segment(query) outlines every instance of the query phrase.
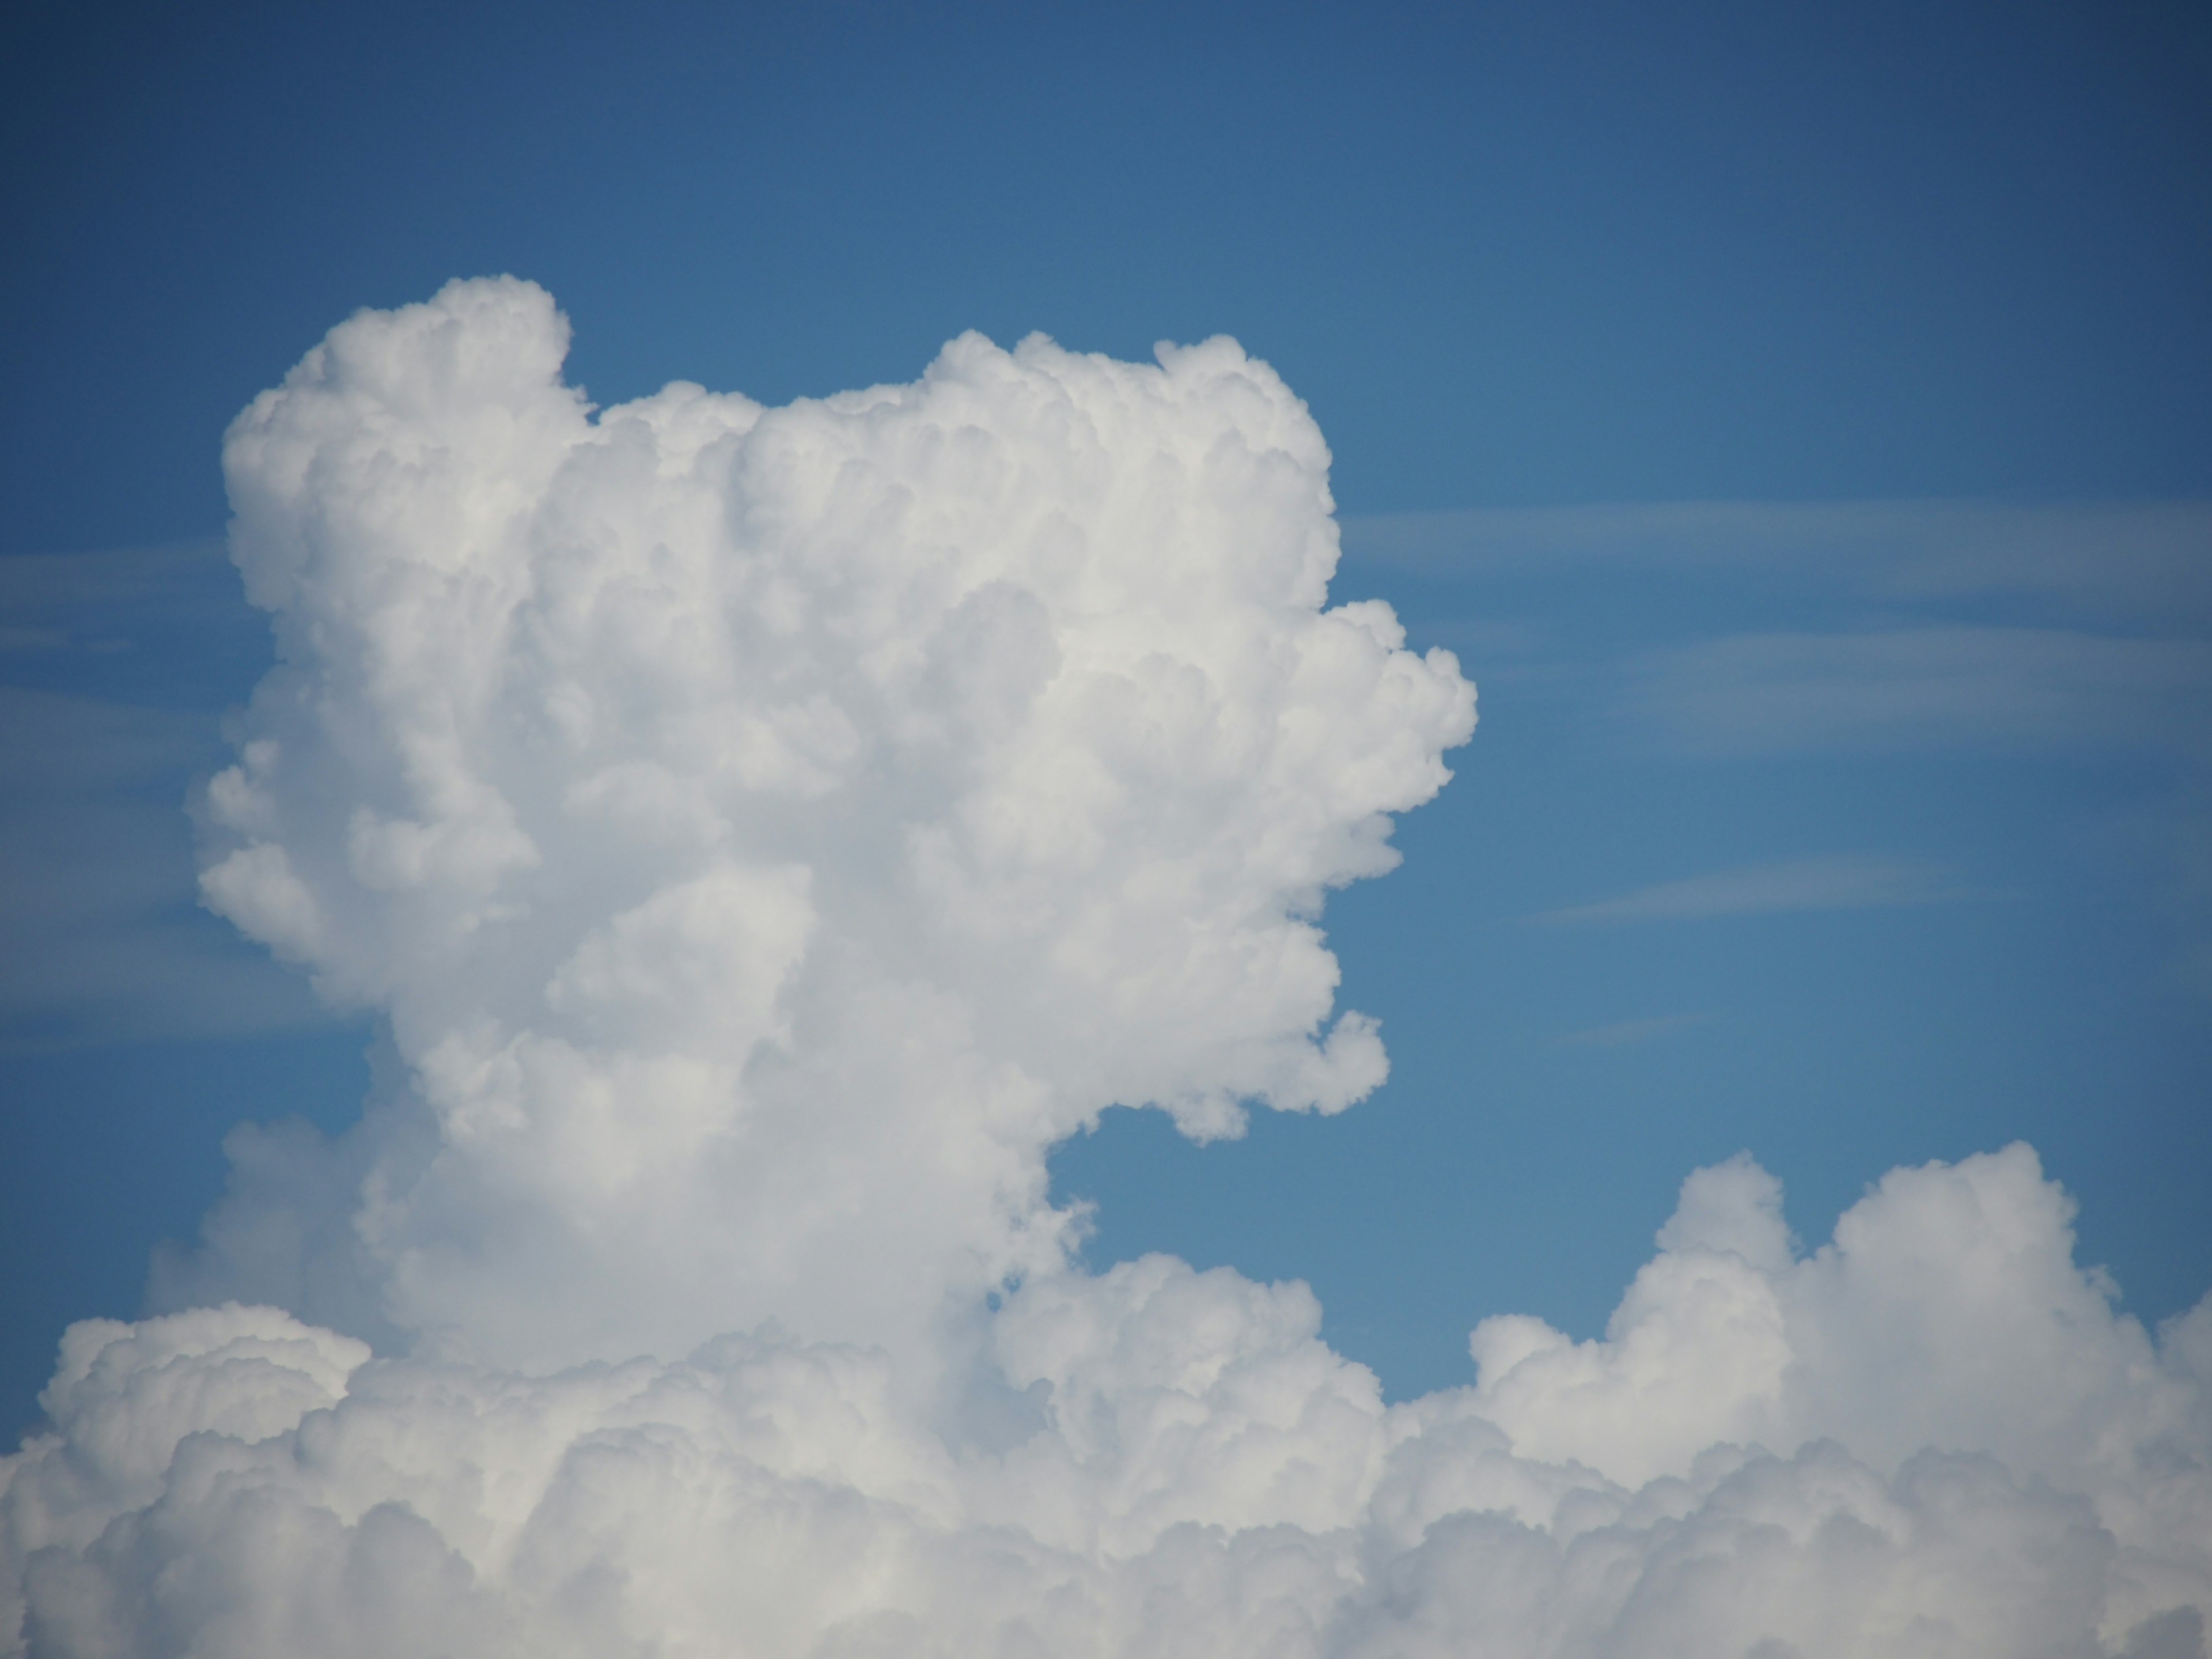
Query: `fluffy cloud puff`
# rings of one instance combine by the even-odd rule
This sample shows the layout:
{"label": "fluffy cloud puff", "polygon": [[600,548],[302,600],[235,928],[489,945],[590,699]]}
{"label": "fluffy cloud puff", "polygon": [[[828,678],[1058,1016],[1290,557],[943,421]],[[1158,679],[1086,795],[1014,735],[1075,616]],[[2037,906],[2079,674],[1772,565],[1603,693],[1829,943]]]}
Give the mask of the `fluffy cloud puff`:
{"label": "fluffy cloud puff", "polygon": [[43,1656],[1269,1656],[1273,1658],[1961,1656],[2199,1659],[2212,1591],[2212,1301],[2151,1338],[2072,1257],[2069,1204],[2024,1148],[1892,1175],[1801,1258],[1772,1180],[1747,1159],[1697,1172],[1601,1340],[1580,1343],[1523,1317],[1479,1325],[1470,1385],[1389,1407],[1370,1373],[1327,1348],[1310,1293],[1157,1257],[1085,1275],[1046,1195],[1044,1151],[1110,1102],[1158,1104],[1195,1136],[1235,1133],[1245,1103],[1334,1111],[1383,1075],[1372,1023],[1333,1009],[1336,970],[1315,924],[1327,889],[1389,867],[1388,816],[1432,794],[1474,702],[1449,657],[1409,655],[1386,607],[1325,605],[1336,549],[1320,434],[1274,375],[1221,340],[1138,366],[963,337],[920,381],[773,410],[685,386],[596,416],[559,378],[566,325],[536,288],[493,281],[347,323],[238,421],[228,446],[236,556],[282,652],[205,803],[208,901],[389,1031],[362,1127],[332,1144],[295,1125],[233,1136],[234,1183],[196,1251],[158,1268],[159,1317],[72,1327],[44,1401],[51,1425],[0,1465],[0,1651]]}

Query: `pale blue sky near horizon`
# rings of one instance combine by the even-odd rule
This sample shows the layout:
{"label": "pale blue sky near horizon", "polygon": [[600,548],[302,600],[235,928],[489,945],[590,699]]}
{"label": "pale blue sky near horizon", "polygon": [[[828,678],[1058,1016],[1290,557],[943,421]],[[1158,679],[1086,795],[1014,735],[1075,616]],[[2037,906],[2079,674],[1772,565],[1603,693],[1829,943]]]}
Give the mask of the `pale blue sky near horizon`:
{"label": "pale blue sky near horizon", "polygon": [[2081,1200],[2083,1249],[2154,1321],[2212,1289],[2212,13],[2182,6],[1435,6],[1127,9],[839,5],[325,13],[257,8],[47,11],[9,60],[1,468],[11,510],[0,533],[0,1433],[24,1425],[69,1319],[133,1315],[149,1248],[187,1231],[220,1187],[224,1128],[296,1111],[335,1128],[359,1105],[368,1041],[191,903],[187,789],[222,757],[220,720],[267,663],[267,640],[220,556],[222,428],[349,311],[424,298],[449,276],[506,270],[544,282],[576,324],[571,374],[608,402],[684,377],[772,400],[915,375],[962,328],[1142,356],[1155,340],[1232,332],[1310,400],[1333,447],[1347,547],[1336,596],[1390,599],[1418,644],[1453,648],[1482,690],[1482,726],[1441,799],[1401,821],[1403,868],[1331,900],[1346,1002],[1382,1019],[1392,1080],[1338,1119],[1256,1118],[1246,1141],[1191,1148],[1156,1114],[1115,1113],[1054,1159],[1058,1190],[1097,1201],[1094,1261],[1158,1249],[1316,1285],[1334,1340],[1401,1395],[1466,1378],[1465,1332],[1484,1314],[1525,1310],[1591,1334],[1644,1255],[1684,1174],[1747,1147],[1784,1177],[1806,1244],[1887,1168],[2028,1139]]}

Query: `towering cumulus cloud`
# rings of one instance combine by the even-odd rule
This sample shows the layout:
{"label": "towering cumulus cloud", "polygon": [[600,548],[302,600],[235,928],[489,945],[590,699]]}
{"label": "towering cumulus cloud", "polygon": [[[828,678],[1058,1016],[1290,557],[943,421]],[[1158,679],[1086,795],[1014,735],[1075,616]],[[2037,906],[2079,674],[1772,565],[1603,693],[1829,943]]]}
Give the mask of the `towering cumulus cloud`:
{"label": "towering cumulus cloud", "polygon": [[685,385],[599,416],[559,378],[567,328],[541,289],[500,283],[454,285],[428,306],[355,318],[239,420],[226,448],[238,561],[287,662],[256,696],[242,760],[209,791],[228,848],[204,872],[209,902],[340,998],[386,1010],[408,1085],[347,1152],[342,1204],[267,1141],[246,1151],[258,1179],[211,1227],[212,1252],[167,1279],[175,1302],[239,1295],[345,1324],[354,1310],[506,1365],[684,1353],[711,1335],[777,1316],[810,1334],[927,1352],[945,1308],[1062,1264],[1069,1218],[1048,1207],[1043,1152],[1111,1103],[1158,1102],[1198,1136],[1234,1133],[1243,1099],[1330,1112],[1368,1093],[1385,1072],[1372,1022],[1331,1013],[1337,971],[1314,923],[1325,889],[1389,867],[1388,813],[1427,799],[1472,722],[1472,693],[1448,656],[1413,657],[1385,606],[1322,607],[1336,550],[1321,434],[1273,374],[1218,341],[1139,369],[1030,342],[1011,356],[974,336],[952,343],[921,382],[770,410]]}
{"label": "towering cumulus cloud", "polygon": [[227,445],[235,556],[281,653],[205,802],[208,903],[388,1030],[376,1095],[348,1136],[244,1129],[199,1247],[156,1264],[155,1318],[72,1327],[45,1401],[51,1425],[0,1466],[0,1643],[42,1655],[862,1656],[2199,1656],[2212,1593],[2212,1303],[2151,1338],[2071,1256],[2070,1207],[2025,1147],[1890,1176],[1808,1256],[1793,1249],[1775,1182],[1747,1160],[1697,1172],[1602,1340],[1578,1343],[1524,1317],[1480,1323],[1468,1387],[1386,1407],[1370,1374],[1327,1349],[1309,1292],[1152,1257],[1092,1277],[1070,1255],[1079,1219],[1048,1200],[1046,1151],[1112,1103],[1157,1105],[1198,1139],[1238,1133],[1245,1109],[1340,1110],[1385,1075],[1375,1023],[1334,1006],[1337,970],[1316,925],[1328,889],[1389,868],[1389,816],[1428,799],[1474,722],[1473,691],[1447,654],[1413,655],[1381,604],[1327,605],[1337,550],[1322,436],[1273,373],[1221,339],[1138,365],[963,337],[918,381],[773,410],[687,386],[598,413],[559,378],[567,326],[540,289],[497,280],[347,322],[236,422]]}

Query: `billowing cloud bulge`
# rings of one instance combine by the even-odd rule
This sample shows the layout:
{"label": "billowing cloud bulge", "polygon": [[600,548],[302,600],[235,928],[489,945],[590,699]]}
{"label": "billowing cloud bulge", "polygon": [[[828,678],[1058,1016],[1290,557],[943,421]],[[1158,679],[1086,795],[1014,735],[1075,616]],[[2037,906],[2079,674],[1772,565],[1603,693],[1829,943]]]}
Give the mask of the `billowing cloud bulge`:
{"label": "billowing cloud bulge", "polygon": [[1337,550],[1322,435],[1280,380],[1226,339],[1161,352],[1157,368],[963,337],[918,381],[771,410],[688,385],[596,413],[560,376],[567,325],[542,290],[501,279],[347,321],[235,422],[226,447],[235,558],[281,651],[204,804],[207,902],[389,1030],[362,1125],[332,1143],[296,1126],[234,1133],[233,1183],[196,1248],[156,1264],[155,1318],[71,1328],[38,1433],[0,1468],[0,1636],[33,1655],[1151,1656],[2199,1656],[2212,1593],[2212,1302],[2150,1336],[2072,1256],[2069,1206],[2025,1147],[1889,1176],[1808,1256],[1793,1249],[1774,1181],[1745,1159],[1696,1173],[1602,1340],[1582,1344],[1517,1316],[1475,1328],[1470,1386],[1386,1407],[1371,1374],[1326,1348],[1311,1295],[1155,1256],[1090,1276],[1072,1258],[1081,1219],[1050,1204],[1045,1152],[1112,1103],[1160,1106],[1197,1138],[1237,1133],[1246,1107],[1337,1111],[1385,1075],[1375,1023],[1334,1006],[1338,972],[1316,924],[1327,890],[1389,868],[1389,817],[1431,797],[1474,723],[1473,690],[1447,653],[1410,654],[1386,605],[1327,603]]}

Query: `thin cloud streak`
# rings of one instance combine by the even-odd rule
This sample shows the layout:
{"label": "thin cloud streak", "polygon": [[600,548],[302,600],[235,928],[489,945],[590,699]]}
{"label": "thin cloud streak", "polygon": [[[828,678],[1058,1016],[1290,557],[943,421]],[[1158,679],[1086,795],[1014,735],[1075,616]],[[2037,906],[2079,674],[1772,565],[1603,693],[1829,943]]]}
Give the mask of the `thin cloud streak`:
{"label": "thin cloud streak", "polygon": [[0,927],[12,946],[0,961],[0,1053],[66,1048],[94,1043],[269,1032],[330,1020],[295,977],[241,944],[198,904],[188,831],[179,809],[191,778],[220,754],[216,716],[0,686],[0,769],[9,787],[0,809]]}
{"label": "thin cloud streak", "polygon": [[0,808],[0,927],[12,947],[0,963],[0,1054],[155,1040],[228,1038],[328,1025],[331,1018],[295,975],[248,947],[199,905],[191,828],[180,806],[229,752],[221,736],[223,708],[241,700],[270,654],[267,619],[249,606],[222,541],[203,540],[160,545],[0,557],[0,774],[9,781]]}
{"label": "thin cloud streak", "polygon": [[1986,627],[1913,629],[1850,635],[1772,633],[1723,638],[1643,655],[1629,665],[1623,696],[1631,716],[1655,725],[1670,745],[1703,754],[1774,754],[1826,750],[1915,750],[1971,745],[2018,749],[2203,746],[2202,710],[2212,691],[2212,641],[2124,639],[2073,631]]}
{"label": "thin cloud streak", "polygon": [[[1419,639],[1459,648],[1508,725],[1540,695],[1587,720],[1610,719],[1623,748],[1638,756],[1722,769],[1810,756],[2033,758],[2048,768],[2119,763],[2150,788],[2127,809],[2142,828],[2130,853],[2148,861],[2176,933],[2180,982],[2212,985],[2200,865],[2212,763],[2212,501],[2198,500],[2038,503],[1929,500],[1804,502],[1692,501],[1389,515],[1346,520],[1346,568],[1458,587],[1466,616],[1581,617],[1578,634],[1532,628],[1506,637],[1427,622]],[[2079,822],[2112,805],[2094,788],[2069,791],[2066,807],[2092,837],[2111,831]],[[1743,787],[1789,787],[1736,772]]]}
{"label": "thin cloud streak", "polygon": [[[2212,502],[2191,501],[2033,504],[1942,501],[1785,503],[1697,501],[1381,515],[1346,521],[1346,561],[1482,586],[1605,571],[1660,580],[1677,603],[1654,603],[1638,626],[1645,648],[1624,641],[1579,669],[1674,750],[1711,757],[1844,750],[2201,748],[2212,695]],[[1736,608],[1753,592],[1777,603],[1856,601],[1856,627],[1748,631],[1743,616],[1713,629],[1716,611]],[[1524,676],[1547,668],[1521,651],[1514,665]]]}
{"label": "thin cloud streak", "polygon": [[134,636],[157,632],[173,635],[184,627],[234,629],[244,620],[258,633],[263,625],[245,609],[223,542],[217,538],[70,553],[27,554],[0,557],[0,615],[9,621],[0,630],[0,653],[25,653],[78,649],[102,653],[129,647]]}
{"label": "thin cloud streak", "polygon": [[1855,854],[1837,854],[1745,867],[1655,884],[1614,898],[1542,913],[1532,920],[1551,926],[1612,926],[1746,915],[1915,905],[1984,896],[1956,883],[1948,867],[1933,862]]}
{"label": "thin cloud streak", "polygon": [[1926,599],[2006,595],[2048,598],[2073,611],[2185,629],[2212,624],[2212,501],[2031,503],[1941,500],[1805,502],[1688,501],[1387,514],[1347,518],[1343,532],[1349,558],[1432,575],[1478,579],[1539,574],[1585,563],[1736,575],[1751,568],[1890,599]]}

